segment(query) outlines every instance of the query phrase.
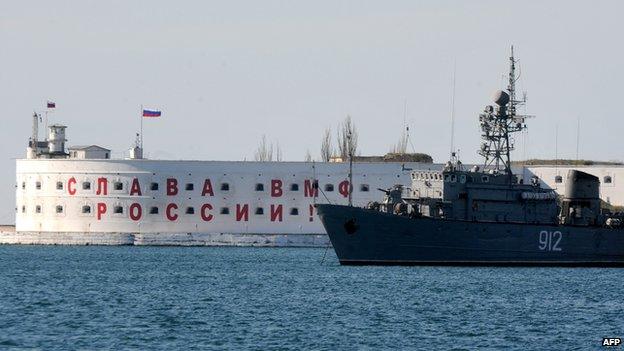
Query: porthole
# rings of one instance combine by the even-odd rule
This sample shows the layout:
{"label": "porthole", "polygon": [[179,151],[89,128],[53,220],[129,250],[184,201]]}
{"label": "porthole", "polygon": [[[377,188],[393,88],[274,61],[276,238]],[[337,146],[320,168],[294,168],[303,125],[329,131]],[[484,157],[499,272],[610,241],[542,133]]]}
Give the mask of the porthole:
{"label": "porthole", "polygon": [[114,214],[123,214],[123,207],[121,206],[114,206],[113,211]]}
{"label": "porthole", "polygon": [[290,211],[290,215],[299,215],[299,211],[298,208],[291,208]]}
{"label": "porthole", "polygon": [[294,183],[290,185],[290,190],[293,191],[299,191],[299,184],[295,183]]}
{"label": "porthole", "polygon": [[365,192],[369,192],[370,188],[368,184],[361,184],[360,187],[360,191]]}
{"label": "porthole", "polygon": [[333,192],[334,190],[334,185],[332,184],[326,184],[324,188],[325,191],[329,192]]}
{"label": "porthole", "polygon": [[229,191],[230,189],[229,183],[221,183],[221,188],[220,186],[221,191]]}
{"label": "porthole", "polygon": [[195,213],[194,208],[195,207],[187,207],[185,213],[188,214],[193,214]]}
{"label": "porthole", "polygon": [[257,207],[255,210],[255,214],[258,215],[263,215],[264,213],[264,209],[261,207]]}
{"label": "porthole", "polygon": [[264,184],[260,183],[257,183],[255,186],[255,191],[264,191]]}
{"label": "porthole", "polygon": [[154,206],[152,208],[151,206],[149,213],[152,214],[158,214],[159,212],[159,211],[158,207]]}
{"label": "porthole", "polygon": [[114,182],[113,185],[114,190],[120,191],[123,190],[123,183],[121,182]]}
{"label": "porthole", "polygon": [[56,189],[59,190],[63,190],[64,184],[63,186],[63,182],[59,181],[57,181],[56,184]]}
{"label": "porthole", "polygon": [[85,190],[90,190],[91,188],[91,183],[89,182],[83,182],[82,185],[82,189]]}
{"label": "porthole", "polygon": [[225,215],[229,214],[229,208],[227,207],[222,207],[220,210],[220,214]]}
{"label": "porthole", "polygon": [[91,213],[91,206],[87,205],[83,205],[85,206],[82,206],[82,212],[83,214],[87,214]]}
{"label": "porthole", "polygon": [[185,186],[185,190],[187,191],[191,191],[194,190],[194,184],[192,183],[187,183]]}
{"label": "porthole", "polygon": [[57,214],[59,214],[63,213],[63,206],[59,205],[57,205],[55,209]]}
{"label": "porthole", "polygon": [[157,191],[159,188],[159,184],[154,182],[153,181],[150,185],[150,190],[153,191]]}

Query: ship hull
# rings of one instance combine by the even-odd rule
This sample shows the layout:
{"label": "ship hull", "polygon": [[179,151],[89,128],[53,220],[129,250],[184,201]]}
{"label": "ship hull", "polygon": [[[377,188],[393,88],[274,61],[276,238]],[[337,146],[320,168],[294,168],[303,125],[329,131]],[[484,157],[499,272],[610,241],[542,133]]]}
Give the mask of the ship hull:
{"label": "ship hull", "polygon": [[624,267],[624,230],[618,229],[518,223],[492,223],[404,217],[360,208],[336,205],[317,205],[317,210],[341,264],[346,265],[493,265],[516,266],[603,266]]}

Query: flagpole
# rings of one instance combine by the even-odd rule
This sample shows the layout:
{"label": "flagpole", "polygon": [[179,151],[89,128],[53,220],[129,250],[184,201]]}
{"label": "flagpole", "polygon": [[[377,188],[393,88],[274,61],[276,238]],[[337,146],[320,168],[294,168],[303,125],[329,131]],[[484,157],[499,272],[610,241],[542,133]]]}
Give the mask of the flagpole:
{"label": "flagpole", "polygon": [[140,135],[141,133],[140,140],[140,146],[142,150],[143,148],[143,106],[141,103],[140,110],[141,108],[140,115]]}

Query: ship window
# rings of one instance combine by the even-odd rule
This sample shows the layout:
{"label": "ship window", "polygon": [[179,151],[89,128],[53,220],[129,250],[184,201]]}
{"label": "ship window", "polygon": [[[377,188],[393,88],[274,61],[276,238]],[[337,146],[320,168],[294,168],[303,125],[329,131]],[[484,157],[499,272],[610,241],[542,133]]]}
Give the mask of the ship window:
{"label": "ship window", "polygon": [[36,189],[39,190],[41,189],[41,183],[42,182],[38,181],[36,183]]}
{"label": "ship window", "polygon": [[154,206],[150,208],[150,212],[148,213],[153,214],[158,214],[159,212],[159,211],[158,207]]}
{"label": "ship window", "polygon": [[604,183],[612,183],[612,177],[610,176],[605,176],[604,179]]}
{"label": "ship window", "polygon": [[360,187],[360,191],[365,192],[369,192],[370,188],[368,184],[361,184]]}
{"label": "ship window", "polygon": [[444,181],[447,182],[449,181],[450,176],[447,174],[445,174],[444,177]]}
{"label": "ship window", "polygon": [[56,213],[59,214],[63,213],[63,206],[59,205],[57,205],[56,208]]}
{"label": "ship window", "polygon": [[188,214],[193,214],[195,213],[194,208],[195,207],[187,207],[185,213]]}
{"label": "ship window", "polygon": [[460,178],[460,183],[466,183],[466,175],[461,174],[459,180]]}
{"label": "ship window", "polygon": [[484,175],[483,177],[482,175],[482,182],[486,183],[489,182],[489,177]]}
{"label": "ship window", "polygon": [[153,181],[150,185],[150,190],[155,191],[157,191],[159,188],[159,184],[154,182]]}
{"label": "ship window", "polygon": [[26,206],[22,206],[22,213],[25,213],[26,211]]}
{"label": "ship window", "polygon": [[26,182],[22,182],[22,189],[25,189],[26,187]]}
{"label": "ship window", "polygon": [[36,205],[35,210],[36,213],[40,214],[42,211],[41,205]]}
{"label": "ship window", "polygon": [[290,215],[299,215],[299,213],[298,208],[291,208],[290,211]]}
{"label": "ship window", "polygon": [[330,192],[334,191],[334,187],[333,184],[326,184],[324,189],[326,190],[324,191]]}
{"label": "ship window", "polygon": [[262,207],[258,207],[257,209],[256,207],[255,214],[258,215],[263,215],[264,213],[264,209]]}
{"label": "ship window", "polygon": [[221,183],[221,191],[229,191],[230,188],[229,183]]}
{"label": "ship window", "polygon": [[450,178],[450,180],[453,184],[454,183],[457,181],[457,176],[454,174],[452,174]]}
{"label": "ship window", "polygon": [[63,190],[63,182],[59,181],[57,182],[56,183],[56,189],[59,190]]}
{"label": "ship window", "polygon": [[91,213],[91,206],[87,205],[83,205],[85,206],[82,206],[82,213],[86,214]]}
{"label": "ship window", "polygon": [[107,151],[105,154],[105,159],[109,159],[109,154]]}
{"label": "ship window", "polygon": [[562,183],[562,176],[559,175],[555,177],[555,183]]}
{"label": "ship window", "polygon": [[255,186],[255,191],[264,191],[264,184],[260,183],[257,183]]}
{"label": "ship window", "polygon": [[229,214],[229,208],[227,207],[222,207],[220,210],[220,214],[226,215]]}
{"label": "ship window", "polygon": [[293,191],[298,191],[299,189],[299,185],[297,183],[293,183],[292,185],[291,183],[290,190]]}
{"label": "ship window", "polygon": [[113,185],[114,190],[123,190],[123,183],[121,182],[114,182]]}
{"label": "ship window", "polygon": [[89,182],[83,182],[82,185],[82,189],[85,190],[90,190],[91,188],[91,183]]}
{"label": "ship window", "polygon": [[187,191],[191,191],[194,190],[194,184],[192,183],[187,183],[185,186],[185,190]]}
{"label": "ship window", "polygon": [[123,207],[121,206],[114,206],[113,212],[116,214],[123,214]]}

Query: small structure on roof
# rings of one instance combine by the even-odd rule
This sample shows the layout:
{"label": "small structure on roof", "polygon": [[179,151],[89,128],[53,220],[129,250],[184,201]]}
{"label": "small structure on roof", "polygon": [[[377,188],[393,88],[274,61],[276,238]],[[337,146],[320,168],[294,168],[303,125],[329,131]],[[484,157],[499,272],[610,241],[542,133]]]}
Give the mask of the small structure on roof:
{"label": "small structure on roof", "polygon": [[69,157],[77,159],[110,159],[111,150],[97,145],[77,145],[75,146],[71,146],[68,148],[69,152]]}

